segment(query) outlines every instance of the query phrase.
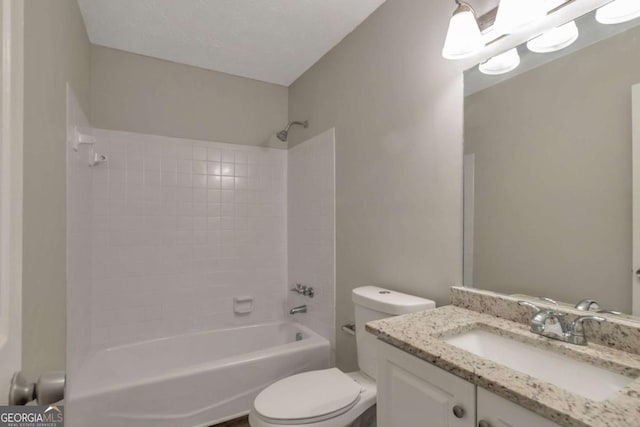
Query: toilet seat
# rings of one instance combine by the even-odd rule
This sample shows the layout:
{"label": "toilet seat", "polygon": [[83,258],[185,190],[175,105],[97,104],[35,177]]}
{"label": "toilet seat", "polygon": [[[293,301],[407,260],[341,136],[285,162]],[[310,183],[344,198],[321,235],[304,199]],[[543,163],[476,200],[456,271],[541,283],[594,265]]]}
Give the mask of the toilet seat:
{"label": "toilet seat", "polygon": [[260,414],[258,414],[264,422],[266,422],[272,425],[283,426],[298,426],[302,425],[307,426],[316,425],[323,422],[332,420],[342,415],[350,410],[360,401],[358,397],[353,403],[346,407],[334,412],[317,417],[300,419],[277,419],[266,417]]}
{"label": "toilet seat", "polygon": [[[362,390],[355,401],[351,405],[324,416],[313,419],[286,419],[282,420],[272,419],[268,419],[259,413],[255,407],[255,403],[249,414],[249,422],[252,427],[339,427],[350,426],[363,414],[372,410],[375,417],[376,391],[376,381],[360,371],[342,374],[350,378],[360,386]],[[370,424],[362,424],[362,426],[367,426]],[[331,396],[334,392],[328,392]]]}
{"label": "toilet seat", "polygon": [[266,421],[276,425],[298,424],[309,424],[336,417],[352,409],[357,403],[364,388],[351,377],[335,368],[323,370],[307,372],[282,379],[268,387],[259,394],[254,403],[254,410]]}

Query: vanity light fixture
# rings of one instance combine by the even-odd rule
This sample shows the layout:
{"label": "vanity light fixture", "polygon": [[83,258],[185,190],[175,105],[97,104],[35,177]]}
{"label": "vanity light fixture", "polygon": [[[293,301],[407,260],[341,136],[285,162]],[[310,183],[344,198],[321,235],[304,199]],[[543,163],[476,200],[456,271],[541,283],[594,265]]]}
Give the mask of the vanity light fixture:
{"label": "vanity light fixture", "polygon": [[596,13],[596,19],[599,23],[606,24],[617,24],[629,21],[634,19],[640,17],[640,0],[615,0],[598,9]]}
{"label": "vanity light fixture", "polygon": [[531,51],[537,53],[548,53],[558,51],[571,45],[579,38],[579,31],[575,21],[570,21],[570,22],[550,30],[532,39],[527,42],[527,48]]}
{"label": "vanity light fixture", "polygon": [[468,57],[485,47],[479,27],[476,18],[476,14],[473,8],[467,2],[460,0],[455,0],[458,5],[450,21],[448,30],[442,52],[442,56],[446,59],[460,59]]}
{"label": "vanity light fixture", "polygon": [[547,2],[542,0],[501,0],[499,4],[495,21],[494,30],[500,34],[510,34],[517,31],[523,27],[546,16],[548,11],[547,6]]}
{"label": "vanity light fixture", "polygon": [[495,56],[483,63],[479,65],[479,69],[483,74],[492,75],[498,75],[507,73],[517,68],[520,63],[520,57],[517,48],[514,48]]}

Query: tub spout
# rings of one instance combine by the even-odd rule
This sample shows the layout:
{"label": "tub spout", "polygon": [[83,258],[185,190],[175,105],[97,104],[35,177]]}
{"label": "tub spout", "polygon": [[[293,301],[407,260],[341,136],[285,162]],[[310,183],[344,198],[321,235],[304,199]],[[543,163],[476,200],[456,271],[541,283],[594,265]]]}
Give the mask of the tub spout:
{"label": "tub spout", "polygon": [[307,306],[305,305],[300,305],[302,306],[295,307],[290,310],[289,314],[292,315],[299,313],[306,313],[307,311]]}

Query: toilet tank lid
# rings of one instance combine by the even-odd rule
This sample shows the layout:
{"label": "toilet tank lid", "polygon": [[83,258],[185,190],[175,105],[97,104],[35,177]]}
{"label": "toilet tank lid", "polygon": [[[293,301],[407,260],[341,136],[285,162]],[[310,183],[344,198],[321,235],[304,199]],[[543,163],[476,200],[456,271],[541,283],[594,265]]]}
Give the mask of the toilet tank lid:
{"label": "toilet tank lid", "polygon": [[373,310],[392,315],[398,315],[433,309],[436,307],[435,301],[402,293],[374,286],[365,286],[356,288],[352,292],[352,301],[356,304]]}

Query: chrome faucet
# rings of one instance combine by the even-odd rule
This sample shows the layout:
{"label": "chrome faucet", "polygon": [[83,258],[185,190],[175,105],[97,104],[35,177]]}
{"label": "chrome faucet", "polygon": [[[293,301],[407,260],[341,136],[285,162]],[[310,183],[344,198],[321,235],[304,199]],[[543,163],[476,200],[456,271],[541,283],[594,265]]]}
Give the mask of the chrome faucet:
{"label": "chrome faucet", "polygon": [[558,302],[557,301],[547,297],[542,296],[538,296],[537,298],[543,301],[553,304],[557,306],[559,306]]}
{"label": "chrome faucet", "polygon": [[584,331],[583,322],[589,320],[600,322],[604,322],[606,320],[604,317],[592,315],[578,317],[571,322],[568,327],[568,330],[565,334],[567,342],[578,345],[587,345],[587,340]]}
{"label": "chrome faucet", "polygon": [[578,317],[566,326],[563,314],[553,310],[542,309],[532,303],[525,301],[519,301],[518,304],[532,308],[537,311],[531,319],[531,323],[530,332],[550,338],[577,345],[587,345],[587,340],[584,331],[583,322],[589,320],[602,322],[607,320],[600,316],[590,315]]}
{"label": "chrome faucet", "polygon": [[303,285],[299,283],[297,285],[290,290],[301,295],[307,296],[311,298],[314,298],[315,294],[314,288],[310,286]]}
{"label": "chrome faucet", "polygon": [[597,301],[590,299],[584,299],[580,301],[575,305],[575,309],[582,311],[591,311],[592,306],[597,311],[600,307]]}
{"label": "chrome faucet", "polygon": [[519,301],[518,305],[526,306],[534,309],[536,312],[531,319],[530,328],[531,332],[552,338],[561,339],[564,333],[563,319],[563,315],[555,310],[543,309],[540,308],[534,304],[526,301]]}
{"label": "chrome faucet", "polygon": [[576,309],[582,311],[593,311],[590,309],[594,308],[598,314],[603,314],[622,315],[623,313],[619,311],[613,310],[603,310],[597,301],[590,299],[585,299],[578,302],[575,306]]}
{"label": "chrome faucet", "polygon": [[289,312],[290,315],[294,315],[298,313],[306,313],[307,311],[307,307],[306,305],[302,305],[300,306],[299,306],[292,308]]}

